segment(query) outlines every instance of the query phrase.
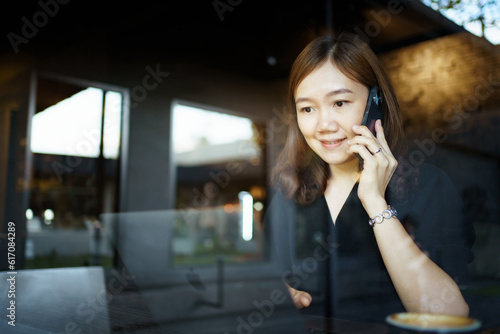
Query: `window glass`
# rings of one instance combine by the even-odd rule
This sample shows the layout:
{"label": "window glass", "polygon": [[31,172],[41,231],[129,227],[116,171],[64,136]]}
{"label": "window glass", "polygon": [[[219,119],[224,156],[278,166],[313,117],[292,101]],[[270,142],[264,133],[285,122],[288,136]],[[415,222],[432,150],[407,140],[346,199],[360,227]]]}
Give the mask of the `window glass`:
{"label": "window glass", "polygon": [[98,218],[102,212],[116,212],[118,200],[118,164],[120,144],[123,94],[118,91],[108,91],[101,88],[87,85],[77,85],[63,81],[39,76],[37,83],[36,108],[32,121],[30,147],[33,157],[32,175],[29,187],[29,202],[26,214],[27,225],[26,268],[64,267],[90,265],[113,266],[114,252],[104,233],[104,227]]}
{"label": "window glass", "polygon": [[[261,260],[263,256],[262,220],[266,198],[265,141],[259,130],[263,128],[263,124],[246,117],[241,117],[208,109],[203,109],[181,104],[175,104],[173,110],[173,137],[174,159],[176,166],[176,208],[186,213],[178,216],[178,221],[174,235],[174,264],[213,263],[218,255],[223,255],[228,262],[240,262],[252,260]],[[216,210],[205,210],[208,208],[219,208]]]}
{"label": "window glass", "polygon": [[[101,128],[104,95],[103,90],[93,87],[89,87],[35,114],[32,121],[31,138],[31,151],[35,153],[65,155],[94,158],[98,157],[100,152]],[[120,136],[120,130],[122,95],[117,92],[108,91],[105,96],[104,141],[104,158],[116,159],[118,155]]]}

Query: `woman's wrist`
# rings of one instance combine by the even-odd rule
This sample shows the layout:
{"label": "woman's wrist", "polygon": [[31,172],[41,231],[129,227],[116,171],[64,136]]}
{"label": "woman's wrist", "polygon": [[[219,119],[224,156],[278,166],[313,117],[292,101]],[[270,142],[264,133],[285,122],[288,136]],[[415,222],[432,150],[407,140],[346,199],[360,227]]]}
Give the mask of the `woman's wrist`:
{"label": "woman's wrist", "polygon": [[388,208],[388,204],[384,198],[382,197],[379,198],[367,201],[363,205],[365,209],[365,210],[370,218],[382,213],[382,212]]}

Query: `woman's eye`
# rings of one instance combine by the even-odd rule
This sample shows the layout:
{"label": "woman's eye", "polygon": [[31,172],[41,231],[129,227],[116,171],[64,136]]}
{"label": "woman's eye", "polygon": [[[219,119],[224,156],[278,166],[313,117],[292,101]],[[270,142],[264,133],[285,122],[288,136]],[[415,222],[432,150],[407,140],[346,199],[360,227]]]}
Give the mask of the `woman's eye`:
{"label": "woman's eye", "polygon": [[312,108],[310,107],[303,107],[305,108],[301,108],[301,111],[305,113],[309,113],[312,112]]}
{"label": "woman's eye", "polygon": [[338,101],[334,103],[336,107],[343,107],[345,105],[345,101]]}

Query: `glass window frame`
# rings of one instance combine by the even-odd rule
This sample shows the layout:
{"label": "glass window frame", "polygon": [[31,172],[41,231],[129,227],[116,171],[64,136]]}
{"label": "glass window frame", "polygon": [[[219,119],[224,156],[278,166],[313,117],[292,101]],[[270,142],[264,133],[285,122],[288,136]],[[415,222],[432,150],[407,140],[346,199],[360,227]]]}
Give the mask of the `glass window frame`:
{"label": "glass window frame", "polygon": [[[286,269],[283,265],[285,259],[277,259],[275,253],[270,246],[272,239],[276,237],[276,232],[272,230],[269,226],[265,226],[263,233],[263,237],[266,243],[265,249],[267,250],[264,261],[259,261],[237,264],[232,264],[224,265],[224,279],[227,281],[247,281],[271,279],[275,279],[282,276]],[[175,181],[170,182],[169,197],[171,202],[169,207],[175,208],[177,179],[176,170],[175,153],[173,147],[173,130],[174,126],[173,122],[174,106],[181,105],[236,116],[247,118],[259,123],[263,124],[265,129],[272,129],[269,118],[258,115],[250,115],[246,113],[206,104],[191,101],[183,99],[176,98],[171,100],[170,109],[169,122],[170,126],[169,131],[169,165],[168,178]],[[177,284],[185,282],[185,275],[190,267],[205,281],[210,282],[215,282],[217,278],[216,264],[208,266],[196,265],[176,268],[172,267],[172,275],[166,279],[166,283],[171,284]],[[266,206],[268,208],[271,201],[273,192],[270,181],[270,173],[271,167],[269,162],[274,160],[276,153],[276,149],[273,144],[273,131],[265,131],[265,157],[264,165],[266,176],[266,189],[267,193]]]}
{"label": "glass window frame", "polygon": [[28,111],[26,162],[27,162],[26,178],[26,182],[30,182],[32,173],[32,153],[30,149],[31,143],[31,133],[32,119],[36,112],[37,90],[39,78],[45,79],[82,87],[93,87],[101,89],[104,91],[114,91],[122,94],[122,109],[121,128],[119,158],[119,178],[118,182],[119,192],[119,211],[125,210],[125,198],[124,193],[126,190],[127,170],[127,166],[129,146],[129,141],[130,90],[124,87],[100,82],[96,81],[78,78],[72,76],[46,71],[38,71],[34,70],[31,78],[30,95],[30,101]]}
{"label": "glass window frame", "polygon": [[[78,78],[68,75],[47,71],[43,71],[35,69],[31,71],[29,81],[29,97],[27,110],[25,154],[24,158],[25,164],[24,175],[23,179],[25,185],[31,184],[33,177],[33,172],[34,154],[31,150],[31,132],[33,116],[35,115],[37,106],[37,97],[38,86],[40,79],[53,81],[59,83],[82,87],[82,89],[93,87],[103,90],[104,92],[111,91],[117,92],[122,95],[121,110],[121,125],[120,144],[118,160],[118,167],[116,183],[117,187],[117,207],[120,212],[126,210],[126,197],[127,173],[129,145],[129,128],[130,106],[130,90],[124,87],[92,80]],[[28,186],[26,186],[23,196],[22,208],[24,213],[28,209],[31,193]],[[25,252],[19,255],[22,257],[22,263],[25,263]],[[26,242],[27,238],[23,237],[22,244]],[[116,267],[116,255],[114,262]]]}

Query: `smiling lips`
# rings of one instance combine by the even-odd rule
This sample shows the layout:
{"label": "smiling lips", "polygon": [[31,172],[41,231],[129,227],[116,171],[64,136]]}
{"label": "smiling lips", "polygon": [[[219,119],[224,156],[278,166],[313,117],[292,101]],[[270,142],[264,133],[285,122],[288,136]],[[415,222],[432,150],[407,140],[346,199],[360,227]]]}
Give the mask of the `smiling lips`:
{"label": "smiling lips", "polygon": [[329,149],[334,149],[342,145],[342,143],[348,138],[343,138],[341,139],[337,139],[332,141],[320,140],[319,140],[324,148]]}

